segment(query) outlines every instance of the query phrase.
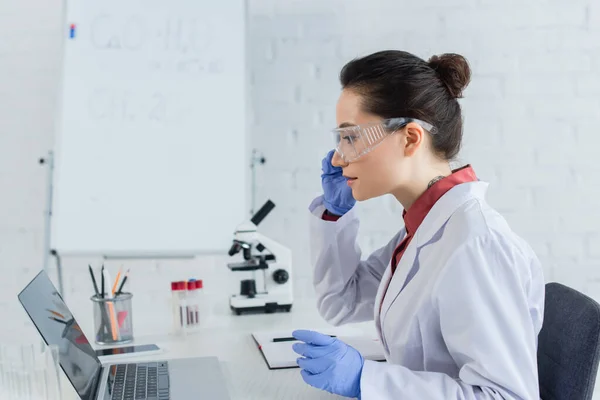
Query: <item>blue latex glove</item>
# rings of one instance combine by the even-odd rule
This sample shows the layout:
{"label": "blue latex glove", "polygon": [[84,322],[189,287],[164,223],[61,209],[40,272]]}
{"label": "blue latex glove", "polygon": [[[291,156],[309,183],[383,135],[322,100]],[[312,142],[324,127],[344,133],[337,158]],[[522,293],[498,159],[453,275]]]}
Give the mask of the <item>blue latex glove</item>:
{"label": "blue latex glove", "polygon": [[322,173],[321,177],[324,196],[324,204],[326,209],[330,212],[339,216],[343,215],[351,209],[356,202],[352,195],[351,189],[347,184],[347,178],[342,175],[342,168],[332,166],[331,161],[335,150],[331,150],[322,161]]}
{"label": "blue latex glove", "polygon": [[354,398],[360,398],[360,380],[364,362],[362,355],[355,349],[336,338],[313,331],[303,330],[296,330],[291,334],[297,339],[305,343],[294,343],[293,350],[304,357],[296,359],[301,370],[301,374],[305,382],[314,387],[339,395]]}

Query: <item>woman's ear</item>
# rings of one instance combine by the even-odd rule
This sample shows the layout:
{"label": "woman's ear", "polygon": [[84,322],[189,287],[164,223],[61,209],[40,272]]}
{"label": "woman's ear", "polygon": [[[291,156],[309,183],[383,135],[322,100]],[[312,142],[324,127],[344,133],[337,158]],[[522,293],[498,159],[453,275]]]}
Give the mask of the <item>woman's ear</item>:
{"label": "woman's ear", "polygon": [[404,152],[405,156],[409,157],[413,155],[420,146],[422,145],[425,133],[425,132],[421,126],[411,121],[404,129],[404,138],[405,136],[404,145]]}

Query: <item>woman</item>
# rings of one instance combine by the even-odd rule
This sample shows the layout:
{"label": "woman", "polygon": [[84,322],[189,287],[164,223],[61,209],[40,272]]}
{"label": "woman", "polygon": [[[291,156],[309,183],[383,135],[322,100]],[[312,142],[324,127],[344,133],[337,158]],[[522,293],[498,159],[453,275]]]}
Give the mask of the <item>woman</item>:
{"label": "woman", "polygon": [[[337,106],[336,148],[323,161],[322,185],[324,193],[311,204],[311,245],[314,268],[314,282],[320,314],[332,324],[337,325],[374,319],[384,348],[387,364],[364,360],[357,351],[339,340],[316,332],[301,330],[293,333],[302,342],[294,345],[304,381],[316,387],[345,396],[366,399],[539,399],[536,356],[538,334],[542,326],[544,299],[544,280],[540,263],[529,245],[513,232],[505,221],[484,199],[487,184],[478,180],[471,165],[451,171],[449,163],[459,152],[462,136],[461,109],[457,100],[470,80],[470,69],[463,56],[452,54],[432,57],[428,62],[403,51],[383,51],[349,62],[341,72],[342,91]],[[363,260],[356,242],[359,223],[353,207],[355,202],[369,199],[390,193],[403,205],[404,228],[385,246]]]}

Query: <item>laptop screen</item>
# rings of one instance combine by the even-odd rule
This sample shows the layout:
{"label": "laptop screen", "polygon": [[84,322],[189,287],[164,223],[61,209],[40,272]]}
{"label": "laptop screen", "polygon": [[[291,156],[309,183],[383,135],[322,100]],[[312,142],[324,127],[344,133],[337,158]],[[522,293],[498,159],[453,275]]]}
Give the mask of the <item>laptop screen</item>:
{"label": "laptop screen", "polygon": [[59,349],[59,360],[61,367],[81,398],[85,400],[94,400],[101,364],[90,344],[56,289],[45,272],[41,271],[18,296],[19,300],[47,344],[56,344]]}

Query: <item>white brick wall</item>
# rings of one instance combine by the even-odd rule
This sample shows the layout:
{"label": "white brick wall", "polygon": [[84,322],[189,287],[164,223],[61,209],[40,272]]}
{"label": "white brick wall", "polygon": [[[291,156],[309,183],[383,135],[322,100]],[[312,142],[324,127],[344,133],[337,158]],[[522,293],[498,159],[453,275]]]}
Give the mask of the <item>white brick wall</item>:
{"label": "white brick wall", "polygon": [[[287,1],[253,0],[249,2],[249,61],[252,74],[252,143],[267,156],[267,164],[258,168],[258,203],[270,197],[278,206],[260,229],[294,249],[296,294],[310,304],[312,292],[307,252],[306,206],[320,188],[320,162],[330,142],[326,131],[334,125],[339,70],[351,57],[386,48],[405,49],[425,58],[441,52],[462,52],[473,67],[473,80],[462,101],[465,114],[465,143],[460,161],[472,163],[481,178],[491,182],[489,201],[505,214],[515,229],[533,245],[543,262],[547,280],[559,280],[600,300],[600,213],[596,205],[600,194],[598,154],[600,143],[600,1],[579,0],[566,3],[558,0],[504,1],[477,0],[401,2],[393,0],[364,1],[320,0]],[[0,295],[0,310],[17,324],[10,332],[32,334],[14,295],[39,268],[42,260],[45,171],[36,162],[52,145],[55,102],[60,64],[61,1],[55,0],[0,0]],[[193,276],[206,278],[215,309],[226,313],[228,293],[237,290],[238,278],[225,268],[226,258],[213,257],[187,261],[151,260],[124,264],[132,267],[131,283],[136,295],[136,331],[167,329],[166,323],[151,317],[151,308],[167,315],[168,281]],[[360,237],[366,253],[385,243],[402,224],[401,209],[389,196],[358,205],[364,220]],[[85,267],[89,261],[99,264],[100,260],[64,259],[66,296],[85,326],[89,323],[89,281]],[[2,327],[0,336],[10,330]],[[110,263],[115,270],[120,262]]]}

